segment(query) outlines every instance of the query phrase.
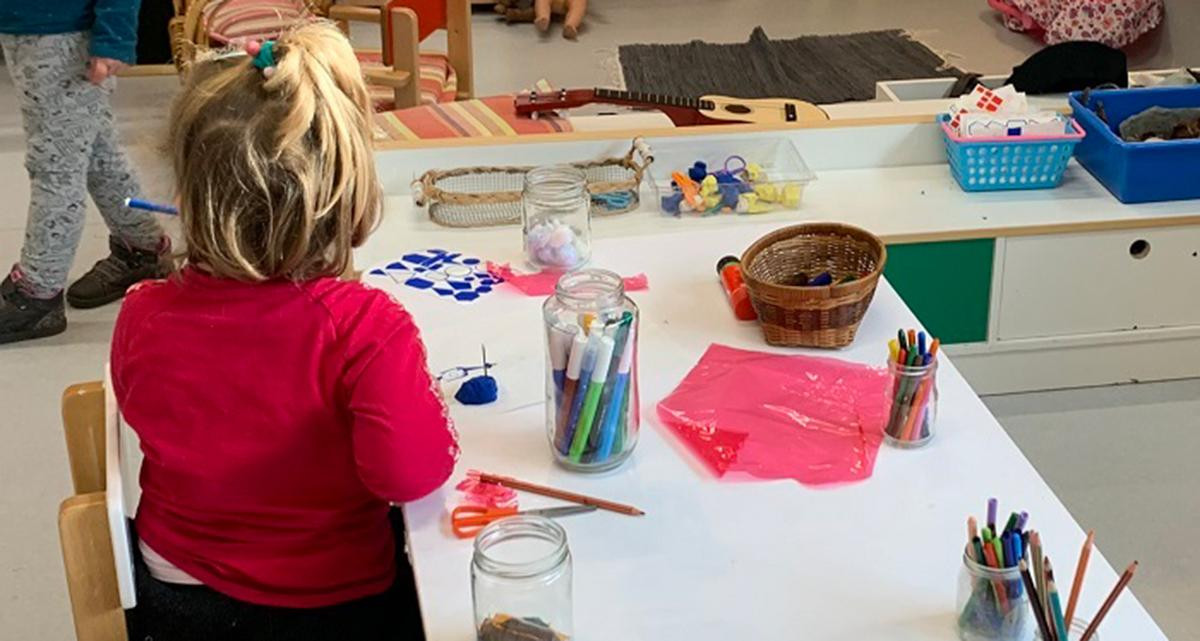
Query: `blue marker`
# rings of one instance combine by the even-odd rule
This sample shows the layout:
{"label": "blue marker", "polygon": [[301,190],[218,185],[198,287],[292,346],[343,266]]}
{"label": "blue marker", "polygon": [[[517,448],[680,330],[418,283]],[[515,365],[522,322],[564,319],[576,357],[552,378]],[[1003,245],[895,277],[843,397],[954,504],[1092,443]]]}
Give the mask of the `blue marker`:
{"label": "blue marker", "polygon": [[178,209],[174,206],[156,203],[136,198],[126,198],[124,201],[125,206],[132,208],[172,215],[178,215]]}
{"label": "blue marker", "polygon": [[635,342],[635,328],[630,326],[618,367],[614,388],[610,401],[604,416],[604,422],[601,428],[600,442],[594,459],[597,463],[603,461],[610,457],[628,389],[631,385],[631,375],[633,352],[633,346]]}
{"label": "blue marker", "polygon": [[[564,439],[567,449],[572,444],[580,415],[596,363],[600,345],[600,339],[603,335],[603,325],[598,321],[592,321],[590,329],[577,389],[573,398]],[[567,455],[568,451],[562,451],[562,455]]]}
{"label": "blue marker", "polygon": [[922,331],[918,333],[918,353],[923,355],[926,354],[926,334]]}

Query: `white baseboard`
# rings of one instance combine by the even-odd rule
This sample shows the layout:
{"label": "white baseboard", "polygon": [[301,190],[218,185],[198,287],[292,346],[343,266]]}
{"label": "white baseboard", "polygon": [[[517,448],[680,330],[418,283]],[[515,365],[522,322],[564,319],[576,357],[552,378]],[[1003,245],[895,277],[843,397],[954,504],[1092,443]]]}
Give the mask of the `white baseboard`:
{"label": "white baseboard", "polygon": [[1082,336],[1047,338],[947,346],[946,350],[957,367],[978,394],[999,394],[1200,377],[1200,327],[1143,330]]}

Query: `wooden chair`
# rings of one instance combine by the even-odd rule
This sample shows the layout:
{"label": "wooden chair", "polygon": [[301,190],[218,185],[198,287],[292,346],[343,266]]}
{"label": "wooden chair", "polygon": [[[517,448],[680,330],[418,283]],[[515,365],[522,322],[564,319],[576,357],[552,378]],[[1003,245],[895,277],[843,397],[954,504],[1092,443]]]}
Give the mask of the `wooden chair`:
{"label": "wooden chair", "polygon": [[105,428],[106,420],[104,387],[96,381],[69,386],[65,391],[62,400],[62,414],[71,474],[75,495],[63,501],[59,509],[58,525],[73,618],[78,641],[127,641],[127,632],[118,587],[106,502]]}
{"label": "wooden chair", "polygon": [[[338,22],[348,34],[350,21],[372,23],[379,27],[383,50],[355,50],[364,68],[364,77],[371,87],[376,112],[415,106],[423,102],[444,102],[471,97],[473,90],[469,0],[446,0],[445,25],[419,25],[416,12],[400,6],[385,6],[385,0],[350,0],[350,4],[334,4],[334,0],[173,0],[177,14],[169,26],[175,64],[182,75],[199,52],[222,42],[208,29],[206,9],[239,2],[249,6],[277,6],[275,22],[319,18],[326,18]],[[445,54],[420,52],[418,33],[431,31],[435,26],[447,30],[447,50]],[[258,26],[248,19],[243,30],[221,37],[269,37],[280,30],[278,24],[255,31]]]}

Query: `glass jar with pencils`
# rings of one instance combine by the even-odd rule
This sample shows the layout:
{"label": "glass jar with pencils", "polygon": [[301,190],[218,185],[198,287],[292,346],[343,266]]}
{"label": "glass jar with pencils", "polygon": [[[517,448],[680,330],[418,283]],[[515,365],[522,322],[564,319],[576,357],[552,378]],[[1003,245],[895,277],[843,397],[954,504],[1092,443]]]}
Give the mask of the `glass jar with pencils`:
{"label": "glass jar with pencils", "polygon": [[[892,340],[889,344],[890,357],[888,363],[892,381],[892,402],[885,430],[885,439],[891,445],[902,448],[914,448],[924,446],[932,440],[938,409],[938,391],[936,379],[938,364],[938,343],[936,339],[926,345],[924,332],[917,333],[909,330],[909,340]],[[905,333],[901,331],[898,336],[904,337]]]}
{"label": "glass jar with pencils", "polygon": [[1037,628],[1027,593],[1018,567],[989,567],[978,563],[965,553],[958,580],[956,625],[959,638],[963,641],[1033,641]]}
{"label": "glass jar with pencils", "polygon": [[552,452],[561,465],[577,471],[598,472],[617,467],[630,456],[637,442],[639,425],[637,361],[638,307],[625,295],[623,281],[616,273],[597,269],[584,269],[564,275],[558,282],[555,294],[547,299],[543,306],[547,340],[546,429]]}
{"label": "glass jar with pencils", "polygon": [[534,168],[525,175],[522,196],[524,248],[527,259],[535,268],[555,270],[573,270],[587,263],[591,255],[590,224],[590,197],[584,172],[577,168],[565,165]]}
{"label": "glass jar with pencils", "polygon": [[518,515],[496,521],[486,526],[476,535],[471,570],[475,625],[478,641],[565,641],[573,635],[572,561],[564,529],[549,518],[527,515]]}

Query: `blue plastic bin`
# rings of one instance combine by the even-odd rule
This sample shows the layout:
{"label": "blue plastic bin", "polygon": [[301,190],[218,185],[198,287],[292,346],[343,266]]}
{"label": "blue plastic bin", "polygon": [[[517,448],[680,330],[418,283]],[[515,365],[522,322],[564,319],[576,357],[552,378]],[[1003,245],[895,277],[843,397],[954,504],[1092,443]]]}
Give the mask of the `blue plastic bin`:
{"label": "blue plastic bin", "polygon": [[[1185,140],[1144,143],[1127,143],[1120,138],[1118,127],[1125,119],[1153,106],[1169,107],[1200,107],[1200,86],[1090,91],[1087,105],[1082,104],[1082,92],[1072,92],[1068,97],[1074,116],[1088,134],[1076,151],[1077,160],[1122,203],[1133,203],[1200,198],[1200,140]],[[1097,116],[1095,107],[1102,102],[1108,125]]]}
{"label": "blue plastic bin", "polygon": [[1044,189],[1058,186],[1075,147],[1085,134],[1074,121],[1067,121],[1062,136],[1021,136],[986,138],[961,138],[951,130],[949,124],[951,117],[946,113],[938,117],[952,174],[962,189],[969,192],[986,191]]}

